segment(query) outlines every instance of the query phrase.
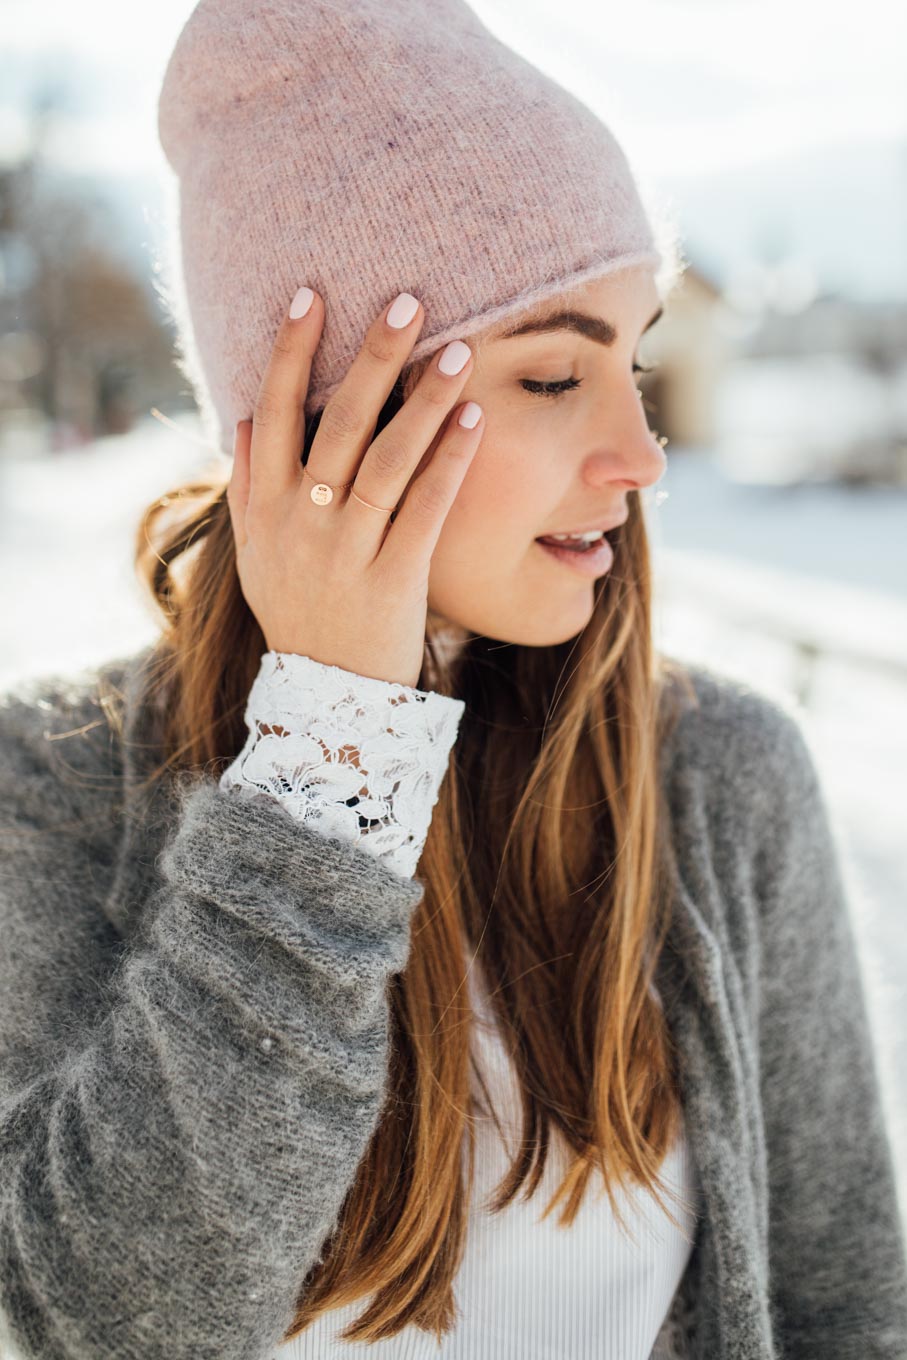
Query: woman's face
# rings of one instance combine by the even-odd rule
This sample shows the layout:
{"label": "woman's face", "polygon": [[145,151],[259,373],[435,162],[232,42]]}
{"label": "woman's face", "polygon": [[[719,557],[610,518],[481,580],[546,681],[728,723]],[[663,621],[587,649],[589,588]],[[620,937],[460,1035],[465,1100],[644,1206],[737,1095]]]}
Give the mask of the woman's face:
{"label": "woman's face", "polygon": [[[651,267],[634,267],[558,295],[543,306],[466,338],[474,355],[473,372],[458,400],[479,402],[486,417],[485,433],[443,526],[432,557],[429,580],[429,628],[457,637],[462,630],[528,646],[552,645],[575,637],[588,622],[602,578],[587,578],[552,557],[535,541],[538,536],[611,523],[627,515],[627,492],[655,484],[665,472],[665,453],[648,426],[633,366],[639,360],[640,338],[660,304]],[[507,337],[502,332],[564,310],[590,315],[601,331],[607,322],[616,334],[606,345],[574,330],[559,329]],[[524,387],[573,379],[580,384],[555,396],[540,395]],[[407,396],[425,364],[407,376]],[[413,476],[423,469],[436,446],[435,441]]]}

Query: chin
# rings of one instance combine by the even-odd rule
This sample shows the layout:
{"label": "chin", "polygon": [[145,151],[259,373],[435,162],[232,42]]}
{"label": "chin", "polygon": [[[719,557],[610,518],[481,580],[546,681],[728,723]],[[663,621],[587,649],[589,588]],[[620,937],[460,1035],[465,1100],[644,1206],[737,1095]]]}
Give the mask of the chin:
{"label": "chin", "polygon": [[[455,608],[456,600],[445,610],[437,604],[429,603],[426,633],[447,649],[449,655],[456,653],[466,639],[479,635],[500,643],[532,647],[554,646],[573,639],[587,626],[595,605],[596,589],[601,583],[599,579],[578,580],[566,599],[563,593],[552,590],[547,600],[544,590],[526,574],[514,573],[512,587],[508,590],[503,579],[495,583],[495,589],[476,590],[460,601],[462,608]],[[486,607],[479,611],[474,608],[477,598],[483,598]],[[501,607],[495,607],[494,595]]]}
{"label": "chin", "polygon": [[537,617],[531,620],[510,618],[487,618],[483,621],[475,619],[470,626],[432,635],[448,648],[448,655],[455,652],[466,637],[482,636],[494,643],[515,645],[527,647],[551,647],[573,639],[585,628],[591,615],[593,602],[590,598],[589,606],[583,610],[574,610],[572,619],[566,615],[563,609],[559,609],[557,620],[546,621]]}

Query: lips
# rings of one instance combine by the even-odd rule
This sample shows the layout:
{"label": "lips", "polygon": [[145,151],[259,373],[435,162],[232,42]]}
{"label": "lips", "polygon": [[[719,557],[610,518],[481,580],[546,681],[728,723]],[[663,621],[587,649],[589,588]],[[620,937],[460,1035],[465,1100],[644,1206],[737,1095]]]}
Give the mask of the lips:
{"label": "lips", "polygon": [[541,537],[536,540],[541,544],[568,551],[581,552],[591,551],[601,542],[604,535],[594,540],[585,540],[578,538],[572,541],[559,540],[550,535]]}
{"label": "lips", "polygon": [[574,526],[567,530],[563,529],[554,530],[547,534],[540,536],[536,541],[549,538],[555,533],[576,535],[597,530],[607,532],[626,523],[630,512],[626,512],[621,518],[609,521],[602,520],[583,526]]}
{"label": "lips", "polygon": [[614,562],[614,550],[607,537],[602,537],[591,549],[585,550],[566,549],[562,546],[552,546],[539,540],[536,540],[544,553],[551,559],[564,565],[583,576],[591,579],[607,574]]}

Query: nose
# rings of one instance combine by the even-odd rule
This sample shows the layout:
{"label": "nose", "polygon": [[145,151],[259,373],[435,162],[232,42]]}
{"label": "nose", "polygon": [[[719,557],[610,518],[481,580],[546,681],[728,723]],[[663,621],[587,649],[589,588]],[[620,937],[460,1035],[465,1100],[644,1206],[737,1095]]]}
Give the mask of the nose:
{"label": "nose", "polygon": [[[616,483],[631,489],[640,489],[657,483],[666,472],[667,458],[656,433],[649,428],[640,391],[633,382],[629,395],[616,406],[613,392],[606,412],[598,411],[596,429],[591,438],[598,441],[599,447],[585,455],[582,465],[582,478],[593,489]],[[606,431],[602,448],[602,430]]]}

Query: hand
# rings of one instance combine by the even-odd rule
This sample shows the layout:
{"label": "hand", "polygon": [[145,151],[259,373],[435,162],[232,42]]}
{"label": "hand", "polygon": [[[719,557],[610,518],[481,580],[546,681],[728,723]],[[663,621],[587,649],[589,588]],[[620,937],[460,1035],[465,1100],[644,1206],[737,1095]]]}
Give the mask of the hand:
{"label": "hand", "polygon": [[[450,413],[472,370],[472,354],[458,374],[448,376],[438,368],[439,356],[451,348],[466,349],[459,340],[433,356],[409,397],[386,427],[372,440],[379,415],[416,340],[425,315],[421,303],[409,325],[396,330],[386,322],[387,306],[368,330],[363,345],[342,382],[324,408],[304,476],[300,455],[305,435],[304,406],[313,356],[323,327],[324,303],[317,292],[306,316],[282,321],[258,394],[252,420],[240,420],[236,430],[233,471],[227,491],[241,588],[271,650],[296,653],[373,678],[416,686],[423,665],[430,561],[442,526],[481,439],[485,418],[473,402]],[[330,504],[315,504],[310,493],[317,480],[336,486],[353,481],[356,493],[381,511],[360,503],[348,489],[336,490]],[[480,416],[472,430],[457,423],[462,408]],[[407,492],[392,525],[388,516]],[[425,469],[407,486],[428,452]]]}

